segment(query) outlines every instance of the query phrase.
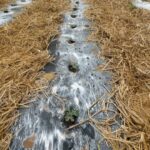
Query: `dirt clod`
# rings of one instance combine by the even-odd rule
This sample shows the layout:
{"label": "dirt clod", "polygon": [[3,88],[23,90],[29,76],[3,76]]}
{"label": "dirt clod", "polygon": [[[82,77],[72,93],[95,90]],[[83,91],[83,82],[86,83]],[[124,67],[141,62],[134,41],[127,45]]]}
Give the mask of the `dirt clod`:
{"label": "dirt clod", "polygon": [[24,140],[23,143],[24,148],[32,148],[34,144],[35,140],[35,138],[36,138],[34,134],[33,135]]}

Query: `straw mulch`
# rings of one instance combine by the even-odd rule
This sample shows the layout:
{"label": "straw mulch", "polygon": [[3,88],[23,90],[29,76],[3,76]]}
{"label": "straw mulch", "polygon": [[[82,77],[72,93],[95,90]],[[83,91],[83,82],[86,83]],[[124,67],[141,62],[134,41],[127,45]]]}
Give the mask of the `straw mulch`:
{"label": "straw mulch", "polygon": [[15,1],[13,0],[0,0],[0,8],[4,7],[5,6],[11,2]]}
{"label": "straw mulch", "polygon": [[45,74],[39,71],[47,62],[52,60],[53,58],[48,55],[47,47],[50,39],[58,33],[58,29],[59,25],[62,21],[62,14],[64,10],[68,8],[68,1],[64,0],[37,0],[31,5],[19,16],[11,23],[0,28],[0,150],[7,150],[12,136],[10,129],[15,120],[18,115],[17,109],[22,106],[42,88],[39,84],[44,77],[49,79],[53,79],[50,74]]}
{"label": "straw mulch", "polygon": [[[100,70],[111,71],[113,72],[113,91],[110,93],[116,93],[112,96],[115,100],[115,103],[123,119],[124,123],[117,131],[112,133],[110,129],[105,126],[101,127],[99,122],[95,123],[96,127],[101,131],[105,138],[111,143],[114,150],[132,150],[130,149],[139,150],[150,150],[150,17],[150,11],[137,9],[131,4],[129,0],[86,0],[90,5],[89,9],[86,13],[87,17],[91,20],[93,24],[93,28],[95,32],[91,35],[90,40],[93,40],[99,43],[101,48],[102,48],[101,55],[103,55],[108,62],[106,66],[100,66],[99,68]],[[107,125],[109,120],[104,123]]]}

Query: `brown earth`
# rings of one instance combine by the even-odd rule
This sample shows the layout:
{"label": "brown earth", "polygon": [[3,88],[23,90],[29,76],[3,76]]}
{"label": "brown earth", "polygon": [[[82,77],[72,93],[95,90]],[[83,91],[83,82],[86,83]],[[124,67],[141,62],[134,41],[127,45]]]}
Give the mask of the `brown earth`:
{"label": "brown earth", "polygon": [[30,149],[33,147],[36,137],[34,134],[32,135],[23,141],[23,144],[24,148],[29,148],[27,149],[31,148]]}

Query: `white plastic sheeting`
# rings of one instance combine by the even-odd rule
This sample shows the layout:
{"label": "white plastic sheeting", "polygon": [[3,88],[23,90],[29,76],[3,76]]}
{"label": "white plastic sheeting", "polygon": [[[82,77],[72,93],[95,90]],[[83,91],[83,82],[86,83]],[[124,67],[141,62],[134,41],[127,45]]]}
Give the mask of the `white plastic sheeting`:
{"label": "white plastic sheeting", "polygon": [[150,2],[148,2],[140,0],[133,0],[132,3],[134,6],[138,8],[150,10]]}

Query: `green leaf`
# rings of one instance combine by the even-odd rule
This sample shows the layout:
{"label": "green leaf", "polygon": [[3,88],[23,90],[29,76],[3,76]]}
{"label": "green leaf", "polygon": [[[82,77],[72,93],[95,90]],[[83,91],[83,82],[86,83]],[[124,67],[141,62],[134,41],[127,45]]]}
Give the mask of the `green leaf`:
{"label": "green leaf", "polygon": [[69,121],[74,122],[75,120],[75,118],[79,116],[79,111],[72,108],[71,108],[65,111],[65,113],[64,118],[67,123]]}
{"label": "green leaf", "polygon": [[101,144],[96,145],[98,146],[98,150],[101,150],[100,145]]}

